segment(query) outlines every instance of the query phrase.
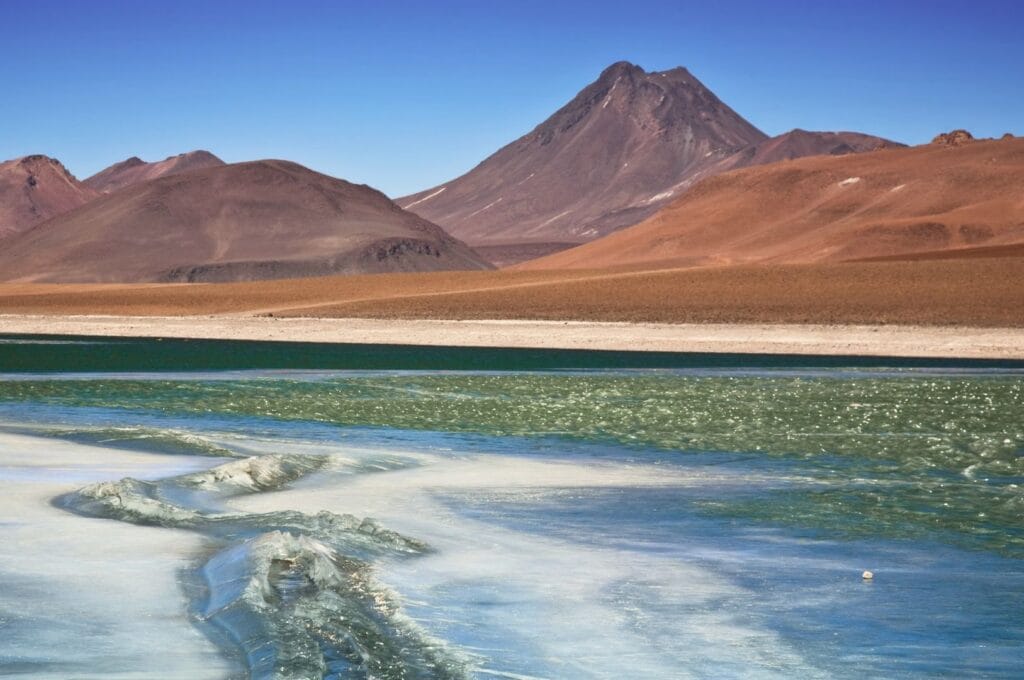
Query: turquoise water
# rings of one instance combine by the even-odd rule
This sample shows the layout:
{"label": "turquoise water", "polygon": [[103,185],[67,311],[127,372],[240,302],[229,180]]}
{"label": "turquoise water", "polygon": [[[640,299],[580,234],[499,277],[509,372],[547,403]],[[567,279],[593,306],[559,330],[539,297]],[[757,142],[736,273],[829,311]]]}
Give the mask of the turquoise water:
{"label": "turquoise water", "polygon": [[[56,346],[29,337],[0,345],[0,433],[55,442],[83,451],[137,452],[145,460],[189,460],[186,473],[71,486],[52,501],[68,523],[101,539],[104,525],[129,523],[142,532],[178,532],[201,541],[169,602],[238,670],[256,677],[1019,677],[1024,649],[1024,367],[1013,363],[606,353],[346,348],[211,344],[197,366],[191,343],[62,339]],[[0,442],[0,465],[9,481],[25,478],[13,462],[17,446]],[[19,662],[0,636],[0,666]]]}

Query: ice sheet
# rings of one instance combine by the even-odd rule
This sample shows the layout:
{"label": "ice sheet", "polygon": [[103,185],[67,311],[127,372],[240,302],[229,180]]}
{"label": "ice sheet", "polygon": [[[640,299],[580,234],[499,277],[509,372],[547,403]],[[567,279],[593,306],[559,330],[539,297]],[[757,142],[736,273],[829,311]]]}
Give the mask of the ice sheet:
{"label": "ice sheet", "polygon": [[0,433],[0,543],[4,548],[0,553],[0,674],[29,674],[34,678],[223,678],[239,670],[188,619],[186,597],[179,577],[203,548],[203,538],[189,533],[79,517],[51,505],[51,498],[85,484],[125,476],[156,478],[209,467],[215,460],[130,453],[45,439]]}

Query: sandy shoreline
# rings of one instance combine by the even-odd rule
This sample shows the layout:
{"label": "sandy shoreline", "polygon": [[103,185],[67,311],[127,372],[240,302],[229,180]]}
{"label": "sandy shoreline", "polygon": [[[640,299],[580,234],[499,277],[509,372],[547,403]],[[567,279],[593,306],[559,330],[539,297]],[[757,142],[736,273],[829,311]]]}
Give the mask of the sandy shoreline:
{"label": "sandy shoreline", "polygon": [[0,315],[0,334],[93,335],[131,337],[157,337],[407,345],[654,351],[965,358],[1024,359],[1024,329],[906,326],[762,324],[675,324],[561,321],[478,320],[414,320],[275,318],[231,315],[213,316],[140,317],[122,316]]}

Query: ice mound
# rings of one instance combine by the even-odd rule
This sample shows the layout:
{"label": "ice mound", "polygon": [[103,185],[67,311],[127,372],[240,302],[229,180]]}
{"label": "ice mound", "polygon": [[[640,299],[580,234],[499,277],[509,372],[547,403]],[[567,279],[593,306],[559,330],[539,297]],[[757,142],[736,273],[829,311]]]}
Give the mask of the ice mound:
{"label": "ice mound", "polygon": [[347,677],[415,680],[419,678],[455,679],[468,677],[465,662],[438,640],[431,638],[403,614],[394,595],[375,580],[367,563],[341,555],[323,543],[305,536],[273,530],[217,553],[201,570],[210,593],[199,617],[221,630],[243,650],[252,678],[298,678]]}
{"label": "ice mound", "polygon": [[272,455],[232,461],[205,471],[172,477],[154,482],[125,478],[118,481],[97,483],[60,497],[56,501],[60,506],[82,515],[112,519],[138,524],[198,530],[227,540],[237,540],[254,534],[276,530],[306,535],[362,557],[387,553],[421,553],[428,550],[427,544],[381,526],[373,519],[323,511],[313,514],[291,511],[263,513],[211,512],[182,505],[182,490],[196,488],[217,493],[218,497],[273,490],[323,467],[328,462],[328,457]]}
{"label": "ice mound", "polygon": [[426,552],[428,545],[383,527],[372,519],[323,511],[311,514],[290,510],[262,513],[218,511],[206,503],[237,495],[269,491],[321,469],[330,462],[330,457],[280,454],[234,460],[201,472],[175,476],[152,482],[130,478],[93,484],[59,498],[56,503],[79,514],[141,524],[193,530],[228,545],[204,565],[200,573],[207,589],[203,603],[195,608],[198,617],[224,633],[243,653],[253,678],[299,678],[346,677],[414,680],[418,678],[465,679],[467,664],[404,616],[394,595],[374,580],[367,559],[386,554],[394,557]]}
{"label": "ice mound", "polygon": [[204,520],[199,512],[164,501],[158,497],[159,489],[157,484],[124,477],[118,481],[93,484],[59,498],[57,503],[82,515],[109,518],[139,524],[184,528],[194,527]]}
{"label": "ice mound", "polygon": [[186,475],[176,478],[179,484],[212,491],[243,490],[252,492],[276,489],[322,468],[328,462],[328,457],[324,456],[275,454],[251,457],[229,462],[204,471]]}

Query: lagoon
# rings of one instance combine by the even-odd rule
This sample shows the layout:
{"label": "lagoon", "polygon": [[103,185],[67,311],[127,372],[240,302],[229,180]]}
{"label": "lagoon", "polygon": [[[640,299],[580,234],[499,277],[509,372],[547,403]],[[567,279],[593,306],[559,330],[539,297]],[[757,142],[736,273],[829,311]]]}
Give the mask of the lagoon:
{"label": "lagoon", "polygon": [[108,339],[9,337],[0,348],[0,540],[0,669],[36,677],[367,677],[422,678],[1016,677],[1024,655],[1024,366],[999,362],[406,348]]}

